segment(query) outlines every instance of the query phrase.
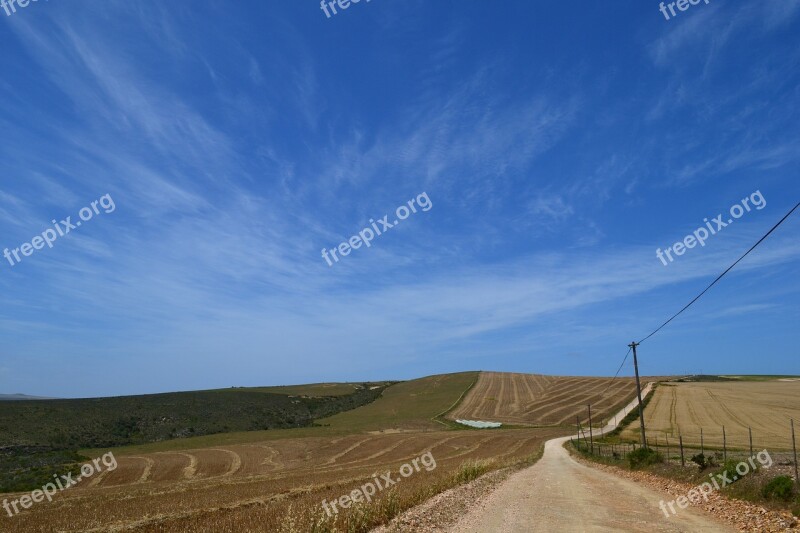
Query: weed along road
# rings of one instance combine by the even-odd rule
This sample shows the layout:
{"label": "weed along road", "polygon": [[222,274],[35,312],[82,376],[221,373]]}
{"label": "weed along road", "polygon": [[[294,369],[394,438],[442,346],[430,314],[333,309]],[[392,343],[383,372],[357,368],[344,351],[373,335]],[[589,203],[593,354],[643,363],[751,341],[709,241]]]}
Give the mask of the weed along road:
{"label": "weed along road", "polygon": [[[569,437],[546,441],[543,457],[534,465],[512,475],[449,530],[454,533],[499,531],[512,533],[537,531],[604,532],[653,532],[732,532],[737,531],[705,514],[690,508],[666,520],[657,503],[666,498],[668,493],[662,493],[585,465],[573,459],[564,447]],[[613,422],[602,429],[603,433],[614,428]],[[635,400],[626,408],[626,412],[636,405]]]}

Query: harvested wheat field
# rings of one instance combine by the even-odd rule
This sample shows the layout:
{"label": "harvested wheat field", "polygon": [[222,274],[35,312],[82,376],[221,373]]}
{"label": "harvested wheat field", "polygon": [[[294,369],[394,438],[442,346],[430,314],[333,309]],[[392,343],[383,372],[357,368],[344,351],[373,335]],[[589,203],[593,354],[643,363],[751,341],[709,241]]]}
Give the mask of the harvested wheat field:
{"label": "harvested wheat field", "polygon": [[[310,531],[312,521],[324,519],[321,502],[334,500],[371,480],[374,474],[391,473],[391,477],[399,480],[393,488],[379,493],[372,504],[341,511],[337,525],[346,532],[349,524],[370,524],[380,516],[414,504],[451,485],[465,463],[486,461],[478,466],[480,471],[529,460],[540,453],[545,440],[565,433],[557,429],[530,429],[526,430],[468,431],[446,431],[382,434],[357,434],[344,436],[283,439],[220,447],[118,457],[118,468],[104,476],[94,485],[79,485],[62,493],[51,503],[43,502],[13,518],[0,517],[0,530],[26,532],[65,531],[216,531],[288,531],[292,525],[300,531]],[[436,462],[436,468],[422,468],[405,479],[399,473],[400,467],[429,451]]]}
{"label": "harvested wheat field", "polygon": [[577,416],[584,422],[588,419],[587,404],[592,403],[593,422],[597,424],[620,409],[635,396],[635,381],[631,378],[562,377],[533,374],[490,372],[481,372],[477,382],[455,410],[448,414],[448,418],[494,421],[518,425],[574,425]]}
{"label": "harvested wheat field", "polygon": [[[655,396],[645,409],[645,424],[651,439],[665,434],[677,438],[681,433],[685,442],[699,446],[702,427],[705,447],[722,449],[723,441],[722,426],[725,426],[728,447],[749,448],[748,426],[752,429],[754,447],[785,450],[791,448],[790,418],[795,418],[796,426],[800,412],[800,381],[768,381],[663,383],[656,389]],[[636,439],[639,433],[639,424],[637,420],[623,431],[623,437]]]}

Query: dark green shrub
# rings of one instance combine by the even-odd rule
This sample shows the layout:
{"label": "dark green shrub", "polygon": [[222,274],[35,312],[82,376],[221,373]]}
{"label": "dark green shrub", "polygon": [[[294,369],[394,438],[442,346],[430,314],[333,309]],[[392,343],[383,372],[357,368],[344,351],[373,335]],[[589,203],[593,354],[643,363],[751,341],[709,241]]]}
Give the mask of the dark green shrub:
{"label": "dark green shrub", "polygon": [[691,461],[697,464],[702,472],[709,464],[704,454],[700,453],[691,457]]}
{"label": "dark green shrub", "polygon": [[778,499],[788,501],[791,499],[794,493],[794,481],[790,476],[782,475],[774,478],[767,483],[762,489],[762,493],[765,498],[772,499]]}
{"label": "dark green shrub", "polygon": [[628,458],[631,469],[641,468],[650,465],[663,462],[664,458],[659,452],[649,448],[640,448],[628,454]]}
{"label": "dark green shrub", "polygon": [[[735,461],[731,460],[726,460],[723,464],[721,469],[716,473],[719,475],[725,477],[729,480],[728,485],[736,482],[740,477],[736,470],[736,468],[739,463]],[[749,471],[753,470],[750,467]]]}

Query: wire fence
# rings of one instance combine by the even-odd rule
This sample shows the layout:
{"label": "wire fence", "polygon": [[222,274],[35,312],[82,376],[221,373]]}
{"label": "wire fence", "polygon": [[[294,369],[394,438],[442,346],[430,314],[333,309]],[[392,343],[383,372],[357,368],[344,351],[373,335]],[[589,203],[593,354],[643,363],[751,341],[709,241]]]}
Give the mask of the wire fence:
{"label": "wire fence", "polygon": [[[766,449],[776,465],[793,466],[795,480],[800,483],[798,472],[797,445],[793,420],[787,420],[785,441],[772,435],[762,441],[752,428],[744,428],[745,441],[737,430],[732,433],[726,426],[720,426],[721,432],[714,431],[710,436],[702,429],[696,434],[682,434],[677,436],[666,434],[659,435],[652,432],[647,434],[647,447],[660,453],[666,463],[675,463],[684,466],[696,466],[703,462],[707,464],[723,464],[727,461],[741,461],[749,458]],[[628,442],[614,443],[605,442],[603,436],[595,436],[586,428],[581,428],[579,438],[572,438],[573,445],[582,452],[592,455],[614,459],[623,459],[641,447],[641,443]]]}

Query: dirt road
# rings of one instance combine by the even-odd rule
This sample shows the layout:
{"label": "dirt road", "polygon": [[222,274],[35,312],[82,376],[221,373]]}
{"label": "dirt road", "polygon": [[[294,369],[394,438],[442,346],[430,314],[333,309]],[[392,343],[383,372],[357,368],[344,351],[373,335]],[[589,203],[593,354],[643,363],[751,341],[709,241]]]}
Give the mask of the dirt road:
{"label": "dirt road", "polygon": [[[562,445],[570,438],[560,438],[546,442],[544,456],[533,466],[512,475],[449,530],[455,533],[473,532],[477,533],[556,532],[564,531],[575,532],[593,531],[610,532],[650,532],[654,531],[675,532],[732,532],[737,531],[701,512],[691,509],[679,510],[677,515],[666,518],[658,507],[660,500],[671,501],[672,497],[635,483],[584,465],[571,458]],[[614,428],[613,422],[604,428],[603,433]],[[635,400],[625,411],[636,405]]]}

